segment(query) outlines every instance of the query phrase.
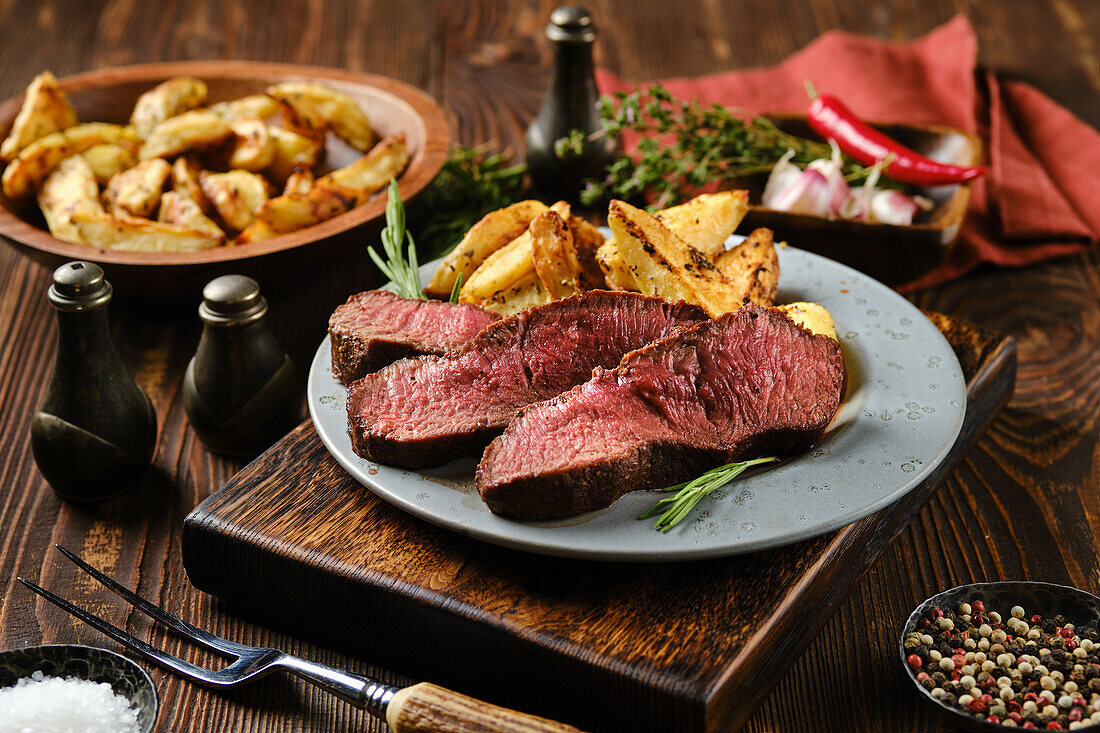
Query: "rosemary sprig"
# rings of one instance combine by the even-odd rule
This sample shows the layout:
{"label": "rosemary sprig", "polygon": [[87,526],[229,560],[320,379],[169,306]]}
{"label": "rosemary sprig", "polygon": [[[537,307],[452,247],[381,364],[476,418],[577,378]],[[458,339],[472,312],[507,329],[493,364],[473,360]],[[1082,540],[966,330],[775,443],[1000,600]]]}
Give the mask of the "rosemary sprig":
{"label": "rosemary sprig", "polygon": [[[395,292],[402,297],[413,299],[425,299],[419,272],[416,248],[412,235],[406,229],[405,212],[395,178],[390,180],[388,191],[388,199],[385,212],[386,225],[381,234],[383,249],[387,260],[382,259],[372,246],[368,246],[368,253],[377,266],[393,283]],[[407,250],[403,253],[402,248],[407,242]]]}
{"label": "rosemary sprig", "polygon": [[[680,203],[706,184],[731,184],[751,175],[770,171],[788,149],[796,151],[791,161],[803,167],[815,159],[831,157],[831,150],[827,144],[786,133],[768,118],[717,104],[706,106],[696,101],[677,100],[662,85],[654,84],[647,89],[602,96],[599,105],[601,129],[588,137],[576,130],[555,143],[556,154],[564,158],[580,154],[589,140],[605,136],[620,137],[626,130],[640,135],[635,154],[618,156],[608,167],[603,179],[587,181],[580,194],[581,202],[589,206],[609,197],[637,200],[645,195],[651,198],[651,209],[658,209]],[[844,172],[849,182],[856,183],[866,178],[870,169],[846,159]]]}
{"label": "rosemary sprig", "polygon": [[463,273],[458,273],[449,298],[450,303],[458,303],[461,288],[463,281]]}
{"label": "rosemary sprig", "polygon": [[766,457],[752,460],[727,464],[711,470],[692,480],[662,489],[663,492],[676,492],[673,496],[665,497],[641,514],[637,519],[645,519],[664,512],[653,527],[663,532],[667,532],[690,514],[701,500],[716,490],[720,488],[752,466],[777,461],[776,457]]}
{"label": "rosemary sprig", "polygon": [[459,146],[452,149],[446,162],[439,173],[415,201],[412,220],[419,222],[415,235],[425,256],[440,256],[449,252],[468,230],[488,212],[505,207],[522,199],[526,166],[522,164],[511,165],[511,153],[489,153],[486,145],[470,148]]}

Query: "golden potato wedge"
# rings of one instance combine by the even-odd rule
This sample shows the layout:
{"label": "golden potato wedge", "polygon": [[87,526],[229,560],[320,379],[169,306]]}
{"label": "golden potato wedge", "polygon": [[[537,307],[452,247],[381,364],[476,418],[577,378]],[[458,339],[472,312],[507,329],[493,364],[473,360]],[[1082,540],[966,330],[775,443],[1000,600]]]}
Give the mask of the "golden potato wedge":
{"label": "golden potato wedge", "polygon": [[529,229],[532,247],[532,257],[535,270],[551,299],[556,300],[578,294],[583,291],[580,285],[581,267],[574,245],[572,232],[564,219],[555,211],[547,211],[536,217],[532,222]]}
{"label": "golden potato wedge", "polygon": [[596,254],[596,259],[603,274],[607,285],[610,289],[638,292],[638,286],[630,269],[619,250],[617,242],[614,238],[610,238],[600,245]]}
{"label": "golden potato wedge", "polygon": [[205,214],[213,212],[213,207],[203,191],[200,183],[201,169],[195,161],[182,155],[172,165],[172,190],[196,202]]}
{"label": "golden potato wedge", "polygon": [[657,212],[655,216],[670,229],[695,248],[712,259],[725,250],[725,242],[736,229],[748,211],[748,191],[735,190],[700,195],[683,204]]}
{"label": "golden potato wedge", "polygon": [[7,137],[0,146],[0,159],[7,161],[13,160],[19,152],[32,143],[47,135],[76,125],[77,117],[65,94],[61,89],[55,76],[50,71],[45,71],[34,78],[26,90],[23,102]]}
{"label": "golden potato wedge", "polygon": [[220,245],[224,237],[178,225],[128,217],[118,217],[104,214],[76,213],[73,219],[84,242],[97,248],[136,252],[185,252],[209,249]]}
{"label": "golden potato wedge", "polygon": [[148,218],[154,213],[160,202],[162,192],[172,167],[161,157],[143,161],[132,168],[117,174],[110,179],[103,195],[104,203],[111,214],[119,216],[132,216],[140,218]]}
{"label": "golden potato wedge", "polygon": [[736,310],[744,303],[744,295],[734,289],[708,257],[687,243],[651,214],[616,199],[610,203],[608,221],[617,241],[620,252],[627,263],[641,292],[673,302],[681,299],[699,305],[712,317]]}
{"label": "golden potato wedge", "polygon": [[103,213],[98,197],[99,190],[92,169],[79,154],[64,159],[44,181],[38,195],[38,202],[51,233],[59,239],[79,243],[84,242],[72,217],[78,213]]}
{"label": "golden potato wedge", "polygon": [[[346,188],[318,183],[305,194],[292,193],[273,198],[267,201],[255,211],[255,219],[276,235],[298,230],[324,221],[347,211],[369,198],[369,193],[361,189]],[[249,238],[257,237],[257,232],[250,232]]]}
{"label": "golden potato wedge", "polygon": [[244,244],[271,239],[275,237],[280,236],[278,232],[273,231],[268,225],[261,221],[256,221],[244,230],[240,232],[234,241],[238,244]]}
{"label": "golden potato wedge", "polygon": [[448,298],[459,275],[466,281],[474,271],[489,256],[524,233],[534,218],[549,209],[543,203],[533,200],[525,200],[487,214],[470,229],[463,238],[443,260],[424,292],[431,297]]}
{"label": "golden potato wedge", "polygon": [[164,223],[177,225],[224,238],[224,233],[216,223],[204,214],[199,204],[184,194],[174,191],[167,191],[162,195],[157,220]]}
{"label": "golden potato wedge", "polygon": [[174,77],[154,87],[140,96],[131,115],[130,121],[141,138],[148,138],[156,127],[170,118],[199,106],[205,101],[207,94],[207,86],[202,80],[191,77]]}
{"label": "golden potato wedge", "polygon": [[808,302],[797,302],[775,307],[784,313],[799,325],[813,333],[828,336],[834,340],[838,340],[834,322],[830,313],[822,306],[816,303]]}
{"label": "golden potato wedge", "polygon": [[276,115],[279,110],[279,105],[273,98],[264,94],[243,97],[233,100],[212,104],[207,109],[229,123],[241,118],[256,118],[265,120]]}
{"label": "golden potato wedge", "polygon": [[266,172],[277,181],[285,181],[299,168],[310,169],[319,163],[323,148],[321,144],[314,140],[282,128],[269,126],[268,133],[275,146],[272,161]]}
{"label": "golden potato wedge", "polygon": [[173,157],[192,149],[201,148],[219,143],[232,135],[232,130],[229,124],[217,115],[206,110],[193,110],[168,118],[154,127],[147,137],[138,156],[143,160],[159,157]]}
{"label": "golden potato wedge", "polygon": [[200,175],[200,184],[203,192],[225,224],[237,231],[242,231],[255,221],[255,211],[268,200],[268,189],[266,181],[260,176],[252,172],[241,170],[234,170],[224,173],[204,173]]}
{"label": "golden potato wedge", "polygon": [[299,168],[288,178],[284,186],[283,194],[307,194],[314,185],[314,174],[308,169]]}
{"label": "golden potato wedge", "polygon": [[[533,274],[537,277],[534,265],[532,237],[529,225],[527,230],[513,241],[489,255],[462,284],[460,291],[459,302],[478,304],[490,301],[496,294],[505,292],[525,277]],[[563,218],[570,215],[569,205],[564,202],[558,202],[549,208]]]}
{"label": "golden potato wedge", "polygon": [[108,143],[132,142],[137,140],[133,127],[104,123],[84,123],[46,135],[23,149],[4,171],[2,178],[3,193],[10,199],[19,201],[33,193],[45,178],[64,158],[81,153],[96,145]]}
{"label": "golden potato wedge", "polygon": [[764,228],[759,228],[751,232],[745,241],[718,256],[715,261],[715,265],[736,291],[742,294],[743,302],[750,302],[764,306],[774,305],[779,277],[779,264],[771,230]]}
{"label": "golden potato wedge", "polygon": [[269,134],[267,125],[259,118],[240,118],[230,123],[234,138],[228,162],[231,168],[253,171],[260,171],[268,167],[273,162],[275,151],[275,143]]}
{"label": "golden potato wedge", "polygon": [[593,224],[580,217],[571,214],[567,222],[573,238],[573,244],[578,264],[580,268],[578,275],[578,284],[582,291],[606,288],[604,276],[595,255],[604,242],[604,237]]}
{"label": "golden potato wedge", "polygon": [[[268,87],[267,93],[291,109],[296,119],[291,128],[303,125],[309,130],[328,129],[358,150],[365,152],[371,149],[376,138],[368,119],[354,99],[346,94],[328,86],[313,82],[286,82]],[[297,129],[301,133],[313,137],[307,132]]]}
{"label": "golden potato wedge", "polygon": [[505,290],[495,294],[493,298],[480,304],[485,309],[507,316],[513,315],[529,308],[548,304],[551,300],[537,274],[531,273],[509,287]]}
{"label": "golden potato wedge", "polygon": [[318,185],[332,185],[351,188],[364,189],[370,192],[378,191],[387,186],[391,178],[396,178],[404,171],[409,159],[405,134],[399,133],[382,140],[364,155],[349,165],[331,172],[317,181]]}
{"label": "golden potato wedge", "polygon": [[137,165],[136,146],[128,144],[100,144],[93,146],[81,154],[90,167],[97,182],[105,185],[113,176]]}

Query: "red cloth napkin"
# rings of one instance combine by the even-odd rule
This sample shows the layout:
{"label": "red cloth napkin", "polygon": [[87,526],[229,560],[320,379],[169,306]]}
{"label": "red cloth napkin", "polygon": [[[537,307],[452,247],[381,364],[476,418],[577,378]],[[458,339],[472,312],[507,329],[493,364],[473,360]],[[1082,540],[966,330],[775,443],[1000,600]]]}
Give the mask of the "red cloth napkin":
{"label": "red cloth napkin", "polygon": [[[828,32],[777,66],[721,73],[705,77],[662,80],[675,97],[747,108],[755,112],[804,112],[808,102],[803,81],[810,78],[818,90],[838,96],[862,118],[919,125],[948,125],[982,135],[991,173],[974,185],[971,206],[958,243],[944,264],[902,289],[925,287],[962,275],[984,262],[1005,266],[1020,266],[1085,250],[1100,237],[1100,140],[1099,132],[1034,88],[1021,82],[999,82],[992,73],[976,75],[977,38],[967,18],[961,15],[912,42],[889,42],[842,32]],[[596,81],[602,93],[632,89],[635,85],[599,68]]]}

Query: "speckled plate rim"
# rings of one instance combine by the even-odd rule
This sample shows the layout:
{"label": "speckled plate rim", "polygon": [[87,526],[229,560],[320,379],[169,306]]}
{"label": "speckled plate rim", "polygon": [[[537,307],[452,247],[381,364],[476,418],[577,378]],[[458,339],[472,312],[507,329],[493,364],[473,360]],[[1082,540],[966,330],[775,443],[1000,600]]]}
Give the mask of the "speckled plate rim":
{"label": "speckled plate rim", "polygon": [[[390,503],[428,522],[487,542],[541,554],[593,560],[643,562],[680,561],[727,556],[784,546],[824,534],[867,516],[892,503],[917,486],[947,455],[961,430],[966,404],[965,380],[955,354],[943,335],[917,308],[882,283],[834,261],[793,247],[781,248],[779,302],[818,301],[834,315],[849,374],[849,393],[821,444],[805,454],[742,477],[699,505],[693,519],[665,534],[652,530],[652,520],[636,521],[637,515],[656,500],[654,492],[629,493],[607,509],[556,522],[520,523],[492,515],[472,488],[473,459],[465,459],[439,468],[414,472],[372,463],[354,454],[347,432],[346,390],[332,375],[328,337],[320,344],[310,368],[307,393],[309,410],[320,439],[339,464],[365,486]],[[838,483],[825,473],[840,476],[846,471],[851,474]],[[436,263],[421,268],[429,276]]]}
{"label": "speckled plate rim", "polygon": [[[27,654],[39,650],[47,650],[76,649],[105,655],[122,661],[137,673],[147,686],[152,698],[152,711],[150,716],[144,724],[140,725],[141,733],[148,733],[154,729],[160,710],[160,698],[156,686],[148,672],[141,665],[121,654],[107,649],[81,644],[44,644],[40,645],[31,645],[0,651],[0,663],[7,656],[19,653]],[[116,689],[114,684],[111,689]],[[116,694],[121,694],[116,690]]]}
{"label": "speckled plate rim", "polygon": [[[987,599],[996,593],[1015,587],[1030,590],[1043,589],[1053,594],[1078,596],[1078,601],[1092,605],[1096,623],[1100,623],[1100,596],[1072,586],[1040,581],[1020,580],[1004,580],[963,584],[939,592],[925,599],[916,606],[903,624],[899,638],[899,652],[903,673],[924,700],[930,703],[948,719],[957,725],[970,730],[1005,730],[1004,726],[978,719],[946,704],[935,697],[917,681],[916,676],[907,663],[908,653],[904,646],[906,634],[917,629],[917,624],[929,608],[936,606],[942,607],[947,600],[955,601],[965,597],[968,601],[974,598]],[[1068,619],[1080,624],[1082,619]],[[1020,599],[1020,594],[1014,594],[1014,598]]]}

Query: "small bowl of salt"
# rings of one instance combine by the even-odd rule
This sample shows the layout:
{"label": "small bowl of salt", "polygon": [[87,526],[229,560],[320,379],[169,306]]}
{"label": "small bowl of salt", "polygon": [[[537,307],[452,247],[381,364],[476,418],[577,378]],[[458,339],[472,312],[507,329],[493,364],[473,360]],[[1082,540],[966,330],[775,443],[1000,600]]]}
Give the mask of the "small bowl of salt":
{"label": "small bowl of salt", "polygon": [[159,705],[155,688],[149,676],[139,665],[114,652],[80,645],[45,645],[0,652],[0,733],[149,733],[153,728]]}

